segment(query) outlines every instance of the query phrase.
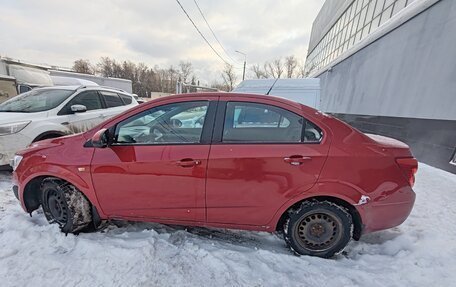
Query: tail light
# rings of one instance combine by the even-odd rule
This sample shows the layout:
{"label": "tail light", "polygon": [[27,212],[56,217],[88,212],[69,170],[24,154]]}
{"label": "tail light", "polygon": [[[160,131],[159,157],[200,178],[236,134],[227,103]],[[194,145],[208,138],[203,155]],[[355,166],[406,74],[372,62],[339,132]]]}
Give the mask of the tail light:
{"label": "tail light", "polygon": [[397,158],[396,161],[399,166],[403,172],[411,187],[413,187],[415,182],[415,175],[418,169],[418,163],[416,159],[412,157],[408,158]]}

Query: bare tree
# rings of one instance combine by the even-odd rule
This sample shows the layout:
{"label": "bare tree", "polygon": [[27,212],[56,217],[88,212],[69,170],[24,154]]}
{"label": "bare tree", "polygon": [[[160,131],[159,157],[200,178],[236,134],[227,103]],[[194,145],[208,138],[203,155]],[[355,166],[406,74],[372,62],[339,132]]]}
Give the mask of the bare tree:
{"label": "bare tree", "polygon": [[283,73],[283,67],[282,62],[280,58],[279,58],[277,59],[276,59],[271,62],[265,62],[264,67],[265,70],[268,77],[276,78],[280,78]]}
{"label": "bare tree", "polygon": [[192,63],[191,62],[187,62],[181,61],[179,64],[179,73],[181,77],[181,81],[186,83],[190,78],[190,76],[193,71]]}
{"label": "bare tree", "polygon": [[113,69],[113,62],[116,62],[108,57],[101,57],[100,61],[97,65],[98,70],[100,74],[104,77],[112,77],[114,76]]}
{"label": "bare tree", "polygon": [[260,65],[258,64],[254,64],[251,69],[254,74],[254,75],[256,79],[267,78],[267,75],[265,71],[261,69]]}
{"label": "bare tree", "polygon": [[292,55],[285,58],[285,66],[287,74],[287,78],[293,78],[294,74],[295,74],[295,70],[298,64],[298,62],[294,55]]}
{"label": "bare tree", "polygon": [[122,66],[122,68],[120,74],[122,78],[130,79],[133,83],[137,82],[138,80],[135,76],[137,69],[137,68],[136,64],[130,61],[123,61]]}
{"label": "bare tree", "polygon": [[283,67],[281,59],[280,58],[278,59],[273,60],[272,65],[273,63],[273,69],[274,69],[278,79],[279,78],[280,78],[283,73]]}
{"label": "bare tree", "polygon": [[237,77],[234,70],[234,66],[230,64],[225,64],[224,68],[222,72],[222,77],[228,91],[229,91],[233,90],[235,83],[236,85]]}
{"label": "bare tree", "polygon": [[298,66],[298,70],[297,77],[301,78],[305,78],[307,76],[305,66],[305,59],[304,61],[300,61],[299,65]]}
{"label": "bare tree", "polygon": [[[143,63],[136,63],[129,61],[116,61],[115,59],[108,57],[102,57],[98,63],[97,62],[98,73],[105,77],[112,77],[130,79],[132,83],[133,92],[143,97],[149,96],[151,92],[157,92],[174,93],[176,88],[176,84],[179,79],[186,81],[191,81],[192,85],[199,82],[197,78],[192,74],[193,70],[192,63],[181,61],[178,67],[170,66],[167,68],[162,68],[156,65],[151,68]],[[224,75],[227,80],[226,90],[232,89],[236,81],[236,79],[233,68],[224,71]],[[190,89],[190,91],[196,91],[194,88],[194,90]]]}
{"label": "bare tree", "polygon": [[229,91],[228,87],[223,83],[216,80],[214,80],[210,85],[211,88],[215,88],[221,91]]}
{"label": "bare tree", "polygon": [[316,63],[310,64],[312,65],[306,66],[306,64],[304,60],[300,65],[299,70],[300,75],[302,78],[309,77],[310,73],[314,71],[315,70],[317,66]]}
{"label": "bare tree", "polygon": [[90,74],[94,74],[95,70],[93,66],[91,64],[89,60],[85,59],[81,59],[74,61],[74,63],[72,68],[75,72],[79,73]]}

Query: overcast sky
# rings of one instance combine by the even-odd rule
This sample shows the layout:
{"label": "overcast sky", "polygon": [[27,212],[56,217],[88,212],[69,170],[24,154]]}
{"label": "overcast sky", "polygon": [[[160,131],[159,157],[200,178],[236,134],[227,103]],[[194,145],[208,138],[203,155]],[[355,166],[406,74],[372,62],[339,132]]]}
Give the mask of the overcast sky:
{"label": "overcast sky", "polygon": [[[130,60],[134,62],[142,62],[152,67],[156,65],[163,67],[178,64],[180,60],[192,62],[197,77],[205,82],[219,78],[219,72],[223,67],[223,62],[212,51],[196,31],[175,0],[80,0],[76,1],[46,0],[35,1],[11,0],[0,0],[0,55],[32,62],[71,67],[74,60],[83,58],[95,63],[103,56],[108,56],[117,60]],[[269,0],[197,0],[198,4],[215,33],[229,55],[225,53],[215,40],[196,7],[194,0],[179,0],[208,40],[226,61],[235,64],[241,77],[243,57],[233,51],[238,50],[247,53],[247,65],[269,61],[275,58],[296,55],[300,61],[305,61],[312,23],[325,0],[289,0],[285,1]]]}

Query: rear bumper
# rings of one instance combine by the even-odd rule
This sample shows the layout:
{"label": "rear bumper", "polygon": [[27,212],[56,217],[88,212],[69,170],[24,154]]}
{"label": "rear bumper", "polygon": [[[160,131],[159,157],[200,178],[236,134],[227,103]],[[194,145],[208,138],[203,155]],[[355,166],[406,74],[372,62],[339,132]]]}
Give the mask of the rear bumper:
{"label": "rear bumper", "polygon": [[372,201],[362,206],[364,216],[363,217],[363,234],[395,227],[403,223],[409,216],[413,208],[416,196],[411,187],[407,186],[389,196],[381,195],[376,198],[372,198]]}

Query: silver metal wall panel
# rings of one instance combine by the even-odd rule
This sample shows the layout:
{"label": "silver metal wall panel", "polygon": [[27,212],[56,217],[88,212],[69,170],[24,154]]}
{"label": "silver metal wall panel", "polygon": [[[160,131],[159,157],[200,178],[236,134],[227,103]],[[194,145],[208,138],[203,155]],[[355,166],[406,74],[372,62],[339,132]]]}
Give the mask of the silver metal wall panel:
{"label": "silver metal wall panel", "polygon": [[333,113],[354,114],[397,117],[451,120],[456,120],[456,1],[450,0],[442,0],[423,12],[376,41],[369,45],[320,75],[322,92],[322,110]]}

